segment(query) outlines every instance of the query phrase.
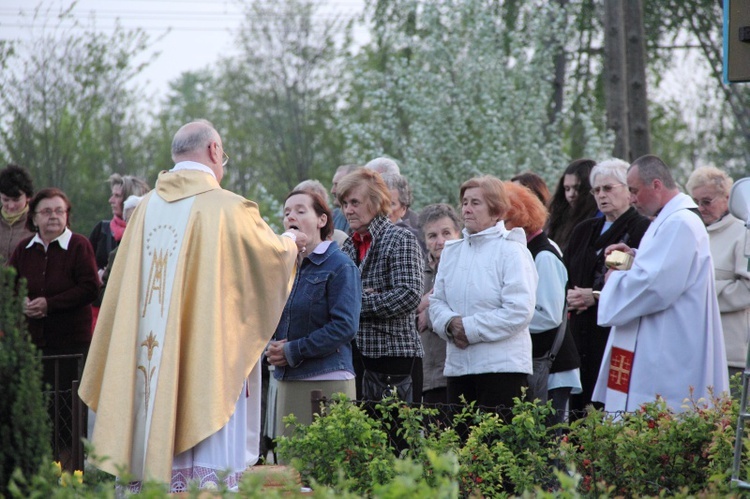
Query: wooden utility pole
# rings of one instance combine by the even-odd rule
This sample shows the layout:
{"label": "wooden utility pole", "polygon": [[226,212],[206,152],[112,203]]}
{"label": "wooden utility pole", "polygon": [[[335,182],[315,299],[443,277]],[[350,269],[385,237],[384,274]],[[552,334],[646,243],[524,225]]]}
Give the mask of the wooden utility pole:
{"label": "wooden utility pole", "polygon": [[628,109],[629,113],[629,141],[631,149],[631,161],[650,152],[650,133],[646,76],[646,65],[645,42],[642,8],[642,0],[624,0],[626,53]]}
{"label": "wooden utility pole", "polygon": [[645,47],[641,0],[604,0],[605,56],[605,94],[607,114],[607,125],[615,134],[614,156],[630,161],[650,152],[650,134],[647,95]]}
{"label": "wooden utility pole", "polygon": [[627,68],[623,0],[604,0],[604,25],[605,41],[604,46],[605,92],[607,127],[615,133],[614,157],[630,160],[630,142],[626,77]]}

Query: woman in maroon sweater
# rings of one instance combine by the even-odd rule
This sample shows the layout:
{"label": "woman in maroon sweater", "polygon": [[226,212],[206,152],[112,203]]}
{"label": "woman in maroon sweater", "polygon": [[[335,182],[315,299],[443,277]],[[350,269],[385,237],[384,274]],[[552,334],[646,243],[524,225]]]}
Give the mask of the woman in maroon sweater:
{"label": "woman in maroon sweater", "polygon": [[[44,356],[74,354],[82,354],[84,359],[90,344],[92,333],[91,303],[98,297],[99,282],[93,249],[87,238],[71,232],[69,225],[70,202],[65,194],[57,188],[48,188],[39,191],[30,202],[26,227],[35,234],[21,241],[11,256],[8,264],[17,270],[19,278],[27,279],[27,293],[24,309],[33,343],[41,350]],[[72,379],[78,379],[78,362],[68,362],[60,366],[59,390],[70,390]],[[50,362],[45,362],[44,382],[54,385],[54,371]]]}

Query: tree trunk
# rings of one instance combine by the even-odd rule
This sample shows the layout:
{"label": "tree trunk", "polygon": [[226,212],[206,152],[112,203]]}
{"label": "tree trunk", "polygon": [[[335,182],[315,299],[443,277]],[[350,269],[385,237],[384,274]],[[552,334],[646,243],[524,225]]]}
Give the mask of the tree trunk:
{"label": "tree trunk", "polygon": [[[565,48],[564,41],[560,41],[560,46],[557,48],[554,59],[554,69],[553,94],[548,115],[548,121],[550,125],[555,124],[563,108],[564,97],[565,79],[567,67],[566,53]],[[555,0],[562,10],[566,9],[569,0]]]}
{"label": "tree trunk", "polygon": [[630,160],[630,146],[626,73],[627,69],[626,58],[625,28],[624,23],[625,19],[623,3],[627,3],[630,0],[604,0],[604,30],[605,38],[604,42],[605,94],[607,117],[607,125],[615,134],[614,157]]}
{"label": "tree trunk", "polygon": [[651,152],[650,147],[650,135],[646,73],[645,40],[643,22],[642,0],[625,0],[623,9],[625,22],[627,91],[629,116],[629,141],[632,157],[623,159],[633,160]]}

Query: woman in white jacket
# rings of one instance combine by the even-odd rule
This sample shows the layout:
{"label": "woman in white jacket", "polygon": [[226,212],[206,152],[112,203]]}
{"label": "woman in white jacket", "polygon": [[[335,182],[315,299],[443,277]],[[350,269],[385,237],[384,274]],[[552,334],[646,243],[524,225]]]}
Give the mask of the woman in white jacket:
{"label": "woman in white jacket", "polygon": [[448,403],[458,403],[462,394],[469,401],[485,407],[512,407],[514,397],[521,397],[521,388],[527,385],[527,375],[532,373],[532,349],[529,325],[534,312],[537,278],[535,264],[526,246],[526,238],[522,228],[507,230],[501,220],[508,207],[508,200],[502,181],[490,175],[469,179],[460,188],[461,212],[464,223],[463,239],[447,242],[442,254],[433,294],[430,298],[430,318],[435,332],[448,342],[444,374],[448,378],[447,395]]}

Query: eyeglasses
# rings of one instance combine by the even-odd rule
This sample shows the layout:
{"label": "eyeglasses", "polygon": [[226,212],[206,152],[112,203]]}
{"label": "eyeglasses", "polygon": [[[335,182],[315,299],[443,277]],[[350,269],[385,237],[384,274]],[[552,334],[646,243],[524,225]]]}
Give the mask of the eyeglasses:
{"label": "eyeglasses", "polygon": [[[222,154],[222,167],[224,167],[228,164],[229,160],[229,156],[224,152],[223,147],[224,146],[221,146]],[[219,146],[220,148],[219,143],[214,141],[214,142],[209,143],[208,148],[210,153],[211,146],[215,144],[218,150]]]}
{"label": "eyeglasses", "polygon": [[598,186],[591,189],[590,193],[594,196],[598,195],[602,190],[605,193],[610,193],[614,188],[619,186],[623,186],[624,184],[609,184],[602,186]]}
{"label": "eyeglasses", "polygon": [[700,200],[693,198],[693,200],[698,206],[706,208],[710,206],[718,197],[718,196],[713,197],[715,198],[704,198]]}
{"label": "eyeglasses", "polygon": [[66,214],[67,214],[68,210],[67,209],[59,208],[54,209],[46,208],[35,212],[38,214],[47,217],[51,216],[53,213],[58,216],[62,216]]}

